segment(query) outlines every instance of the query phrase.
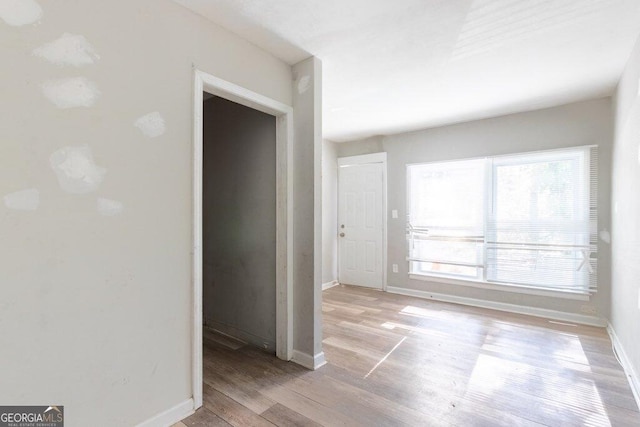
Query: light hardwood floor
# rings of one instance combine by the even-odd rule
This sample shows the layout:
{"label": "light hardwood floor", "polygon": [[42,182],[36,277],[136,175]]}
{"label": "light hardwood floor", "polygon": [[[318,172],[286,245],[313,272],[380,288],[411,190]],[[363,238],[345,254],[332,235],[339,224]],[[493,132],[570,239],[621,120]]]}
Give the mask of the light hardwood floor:
{"label": "light hardwood floor", "polygon": [[204,339],[204,407],[175,426],[316,426],[551,426],[640,426],[640,415],[624,373],[615,358],[606,331],[601,328],[571,325],[537,318],[395,295],[368,289],[341,285],[323,292],[323,346],[328,364],[313,372],[260,351],[206,331]]}

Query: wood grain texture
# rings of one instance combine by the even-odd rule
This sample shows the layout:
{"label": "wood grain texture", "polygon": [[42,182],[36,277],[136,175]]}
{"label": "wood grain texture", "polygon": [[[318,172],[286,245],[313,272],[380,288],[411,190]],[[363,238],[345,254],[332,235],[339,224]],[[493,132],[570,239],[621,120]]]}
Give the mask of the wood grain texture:
{"label": "wood grain texture", "polygon": [[229,342],[227,337],[217,338],[208,330],[204,345],[204,407],[182,422],[188,427],[228,425],[337,426],[639,426],[640,415],[624,373],[614,357],[608,335],[604,329],[390,294],[371,289],[340,285],[323,292],[324,333],[323,346],[328,364],[316,371],[309,371],[292,363],[284,362],[256,348]]}

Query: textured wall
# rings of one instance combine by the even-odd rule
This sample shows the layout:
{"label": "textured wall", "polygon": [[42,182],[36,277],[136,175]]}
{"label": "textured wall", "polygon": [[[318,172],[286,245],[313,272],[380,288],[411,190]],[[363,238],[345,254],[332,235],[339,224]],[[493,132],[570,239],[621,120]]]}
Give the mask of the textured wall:
{"label": "textured wall", "polygon": [[132,426],[191,397],[192,262],[193,66],[291,106],[291,67],[169,0],[81,1],[20,0],[20,10],[0,9],[0,57],[3,65],[0,82],[0,338],[0,402],[16,404],[58,403],[66,406],[67,426]]}

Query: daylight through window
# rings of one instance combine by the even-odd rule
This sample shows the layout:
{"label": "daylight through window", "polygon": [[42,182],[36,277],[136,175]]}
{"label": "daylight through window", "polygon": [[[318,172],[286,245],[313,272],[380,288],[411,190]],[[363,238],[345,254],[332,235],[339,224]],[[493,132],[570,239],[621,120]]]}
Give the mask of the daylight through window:
{"label": "daylight through window", "polygon": [[408,257],[411,274],[437,276],[511,285],[581,292],[596,291],[597,249],[597,147],[581,147],[571,149],[513,155],[481,159],[409,165],[407,169],[408,191],[408,220],[407,225]]}

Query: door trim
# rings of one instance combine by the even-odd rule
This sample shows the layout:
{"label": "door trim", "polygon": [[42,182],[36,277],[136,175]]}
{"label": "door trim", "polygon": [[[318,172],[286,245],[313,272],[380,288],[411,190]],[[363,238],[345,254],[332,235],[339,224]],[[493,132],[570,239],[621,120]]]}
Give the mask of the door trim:
{"label": "door trim", "polygon": [[293,349],[293,179],[292,171],[293,161],[293,108],[280,102],[194,68],[194,85],[193,169],[193,281],[192,380],[192,390],[195,410],[202,406],[203,396],[202,314],[203,306],[202,274],[203,262],[203,238],[202,234],[203,208],[203,91],[271,115],[276,117],[276,354],[278,358],[291,361]]}
{"label": "door trim", "polygon": [[[376,153],[338,158],[338,169],[342,166],[381,163],[382,165],[383,184],[382,193],[382,220],[383,232],[382,269],[383,276],[382,279],[382,290],[387,291],[387,152],[380,152]],[[338,246],[338,269],[340,264],[339,259],[340,261],[339,244]],[[338,186],[340,185],[339,176],[337,176]],[[339,270],[338,271],[338,277],[340,277]]]}

